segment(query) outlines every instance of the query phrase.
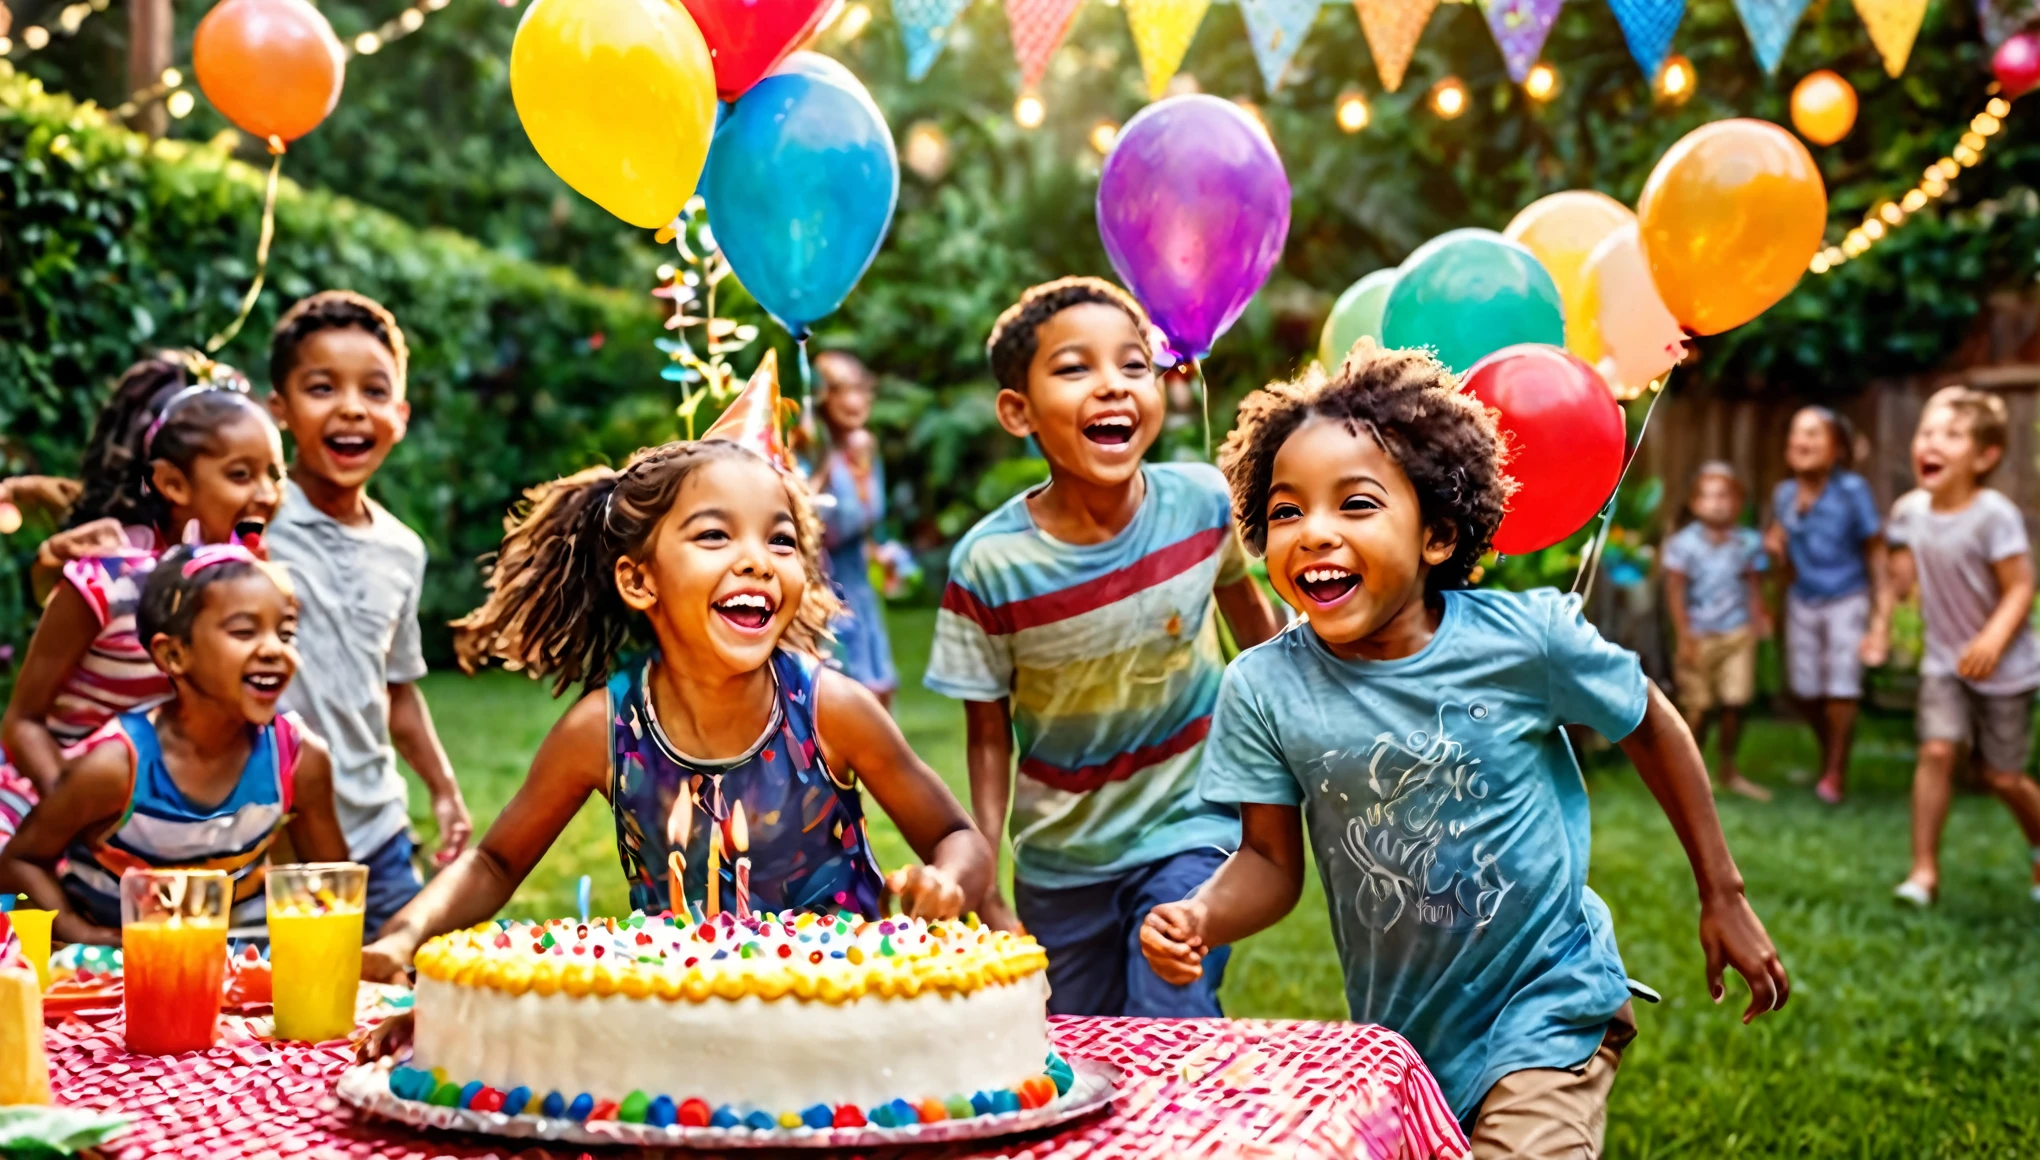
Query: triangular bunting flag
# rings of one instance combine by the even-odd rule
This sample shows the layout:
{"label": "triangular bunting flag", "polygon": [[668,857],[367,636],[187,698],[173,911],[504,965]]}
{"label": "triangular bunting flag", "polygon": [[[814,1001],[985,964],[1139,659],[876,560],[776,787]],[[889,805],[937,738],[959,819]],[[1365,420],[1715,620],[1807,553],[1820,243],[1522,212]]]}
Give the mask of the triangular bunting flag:
{"label": "triangular bunting flag", "polygon": [[1776,74],[1790,39],[1808,4],[1808,0],[1735,0],[1735,5],[1757,60],[1768,74]]}
{"label": "triangular bunting flag", "polygon": [[1082,0],[1005,0],[1016,60],[1020,66],[1023,88],[1033,89],[1045,73],[1050,59],[1065,37]]}
{"label": "triangular bunting flag", "polygon": [[1537,60],[1558,14],[1562,0],[1481,0],[1490,31],[1504,58],[1507,71],[1513,82],[1522,83]]}
{"label": "triangular bunting flag", "polygon": [[1856,0],[1856,9],[1880,54],[1888,75],[1895,78],[1903,73],[1916,37],[1925,15],[1928,0]]}
{"label": "triangular bunting flag", "polygon": [[1354,0],[1362,28],[1384,89],[1393,92],[1400,88],[1409,63],[1439,0]]}
{"label": "triangular bunting flag", "polygon": [[1123,0],[1127,21],[1137,49],[1151,100],[1162,97],[1181,63],[1210,5],[1210,0]]}
{"label": "triangular bunting flag", "polygon": [[946,46],[947,37],[956,20],[971,0],[893,0],[893,12],[899,24],[906,53],[906,69],[909,80],[918,81],[925,77]]}
{"label": "triangular bunting flag", "polygon": [[1675,32],[1685,12],[1685,0],[1610,0],[1610,5],[1621,27],[1632,55],[1648,78],[1654,81],[1669,50]]}
{"label": "triangular bunting flag", "polygon": [[1280,87],[1288,67],[1304,41],[1318,13],[1321,0],[1239,0],[1253,51],[1267,90],[1271,94]]}

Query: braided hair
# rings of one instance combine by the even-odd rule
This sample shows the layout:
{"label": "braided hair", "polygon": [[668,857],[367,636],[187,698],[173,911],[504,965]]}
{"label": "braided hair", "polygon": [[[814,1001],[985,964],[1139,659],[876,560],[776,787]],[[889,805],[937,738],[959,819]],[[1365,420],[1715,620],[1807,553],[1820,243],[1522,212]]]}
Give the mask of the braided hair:
{"label": "braided hair", "polygon": [[[505,520],[506,535],[484,581],[490,595],[482,606],[455,622],[457,655],[468,672],[493,656],[509,669],[553,676],[555,697],[577,681],[589,690],[601,686],[624,651],[650,644],[642,616],[625,604],[616,588],[615,565],[620,558],[641,558],[660,520],[672,510],[685,479],[706,464],[756,454],[731,441],[676,441],[637,452],[621,471],[600,465],[528,490],[522,505]],[[803,484],[789,478],[786,488],[796,521],[796,538],[806,583],[803,599],[781,644],[820,657],[829,643],[828,623],[841,610],[820,563],[821,528]]]}
{"label": "braided hair", "polygon": [[83,491],[67,517],[66,527],[76,527],[100,518],[113,518],[125,525],[146,525],[168,536],[169,507],[152,488],[153,462],[165,459],[187,474],[198,457],[219,452],[214,432],[237,415],[252,414],[268,422],[268,415],[248,397],[238,373],[212,363],[194,351],[161,351],[127,368],[96,420],[82,465]]}

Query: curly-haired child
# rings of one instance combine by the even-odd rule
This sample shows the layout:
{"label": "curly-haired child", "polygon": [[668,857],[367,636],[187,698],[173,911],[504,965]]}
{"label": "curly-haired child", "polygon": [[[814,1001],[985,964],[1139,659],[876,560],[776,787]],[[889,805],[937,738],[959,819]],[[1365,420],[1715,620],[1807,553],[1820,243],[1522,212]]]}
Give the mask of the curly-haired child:
{"label": "curly-haired child", "polygon": [[1205,953],[1272,925],[1296,904],[1305,872],[1305,816],[1340,952],[1352,1018],[1395,1029],[1418,1047],[1472,1138],[1474,1157],[1598,1156],[1612,1075],[1634,1030],[1628,980],[1604,903],[1585,885],[1589,839],[1588,795],[1561,726],[1581,722],[1620,742],[1674,824],[1698,880],[1709,990],[1719,1002],[1723,962],[1736,966],[1752,987],[1746,1020],[1784,1004],[1787,976],[1749,903],[1715,815],[1708,776],[1688,728],[1629,653],[1609,643],[1581,616],[1578,601],[1548,590],[1519,593],[1465,588],[1505,510],[1511,489],[1493,419],[1428,354],[1362,345],[1329,380],[1319,371],[1250,395],[1221,454],[1243,538],[1266,557],[1272,585],[1304,618],[1274,640],[1244,653],[1226,673],[1199,782],[1205,797],[1241,808],[1243,846],[1190,900],[1155,908],[1142,933],[1144,952],[1166,978],[1194,977]]}

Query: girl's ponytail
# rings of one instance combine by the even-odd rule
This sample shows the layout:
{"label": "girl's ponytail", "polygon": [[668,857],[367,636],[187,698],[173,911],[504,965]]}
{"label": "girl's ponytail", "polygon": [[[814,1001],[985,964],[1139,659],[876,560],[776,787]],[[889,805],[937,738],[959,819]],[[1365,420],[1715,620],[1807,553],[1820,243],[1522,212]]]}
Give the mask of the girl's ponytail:
{"label": "girl's ponytail", "polygon": [[124,372],[96,420],[81,466],[82,492],[66,519],[69,528],[103,518],[113,518],[124,524],[153,524],[137,482],[147,469],[143,441],[163,403],[189,384],[186,362],[175,353],[167,352],[138,361]]}

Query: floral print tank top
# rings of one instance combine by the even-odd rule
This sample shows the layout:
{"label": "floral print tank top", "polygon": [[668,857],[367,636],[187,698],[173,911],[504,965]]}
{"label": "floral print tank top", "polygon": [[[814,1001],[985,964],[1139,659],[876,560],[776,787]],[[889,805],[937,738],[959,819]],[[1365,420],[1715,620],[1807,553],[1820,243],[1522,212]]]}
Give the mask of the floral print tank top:
{"label": "floral print tank top", "polygon": [[[654,913],[677,908],[670,896],[669,852],[679,848],[684,858],[684,900],[695,907],[735,910],[741,888],[752,911],[848,911],[872,919],[880,918],[882,883],[868,838],[861,799],[853,778],[839,778],[829,769],[816,740],[814,702],[819,660],[781,649],[770,662],[777,696],[767,729],[744,755],[721,762],[683,756],[660,728],[648,694],[647,679],[656,654],[617,673],[609,682],[612,809],[619,853],[634,908]],[[748,883],[740,883],[738,859],[748,859]]]}

